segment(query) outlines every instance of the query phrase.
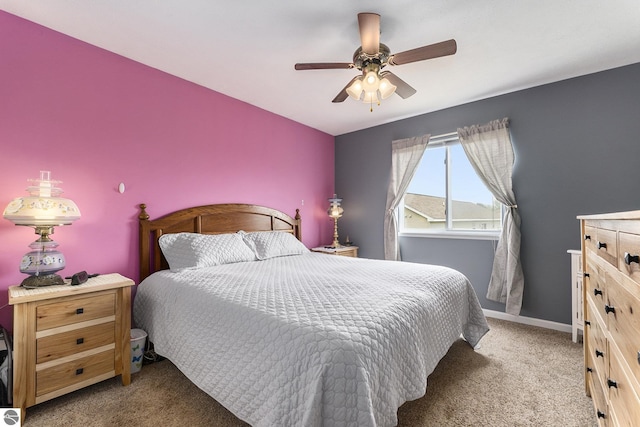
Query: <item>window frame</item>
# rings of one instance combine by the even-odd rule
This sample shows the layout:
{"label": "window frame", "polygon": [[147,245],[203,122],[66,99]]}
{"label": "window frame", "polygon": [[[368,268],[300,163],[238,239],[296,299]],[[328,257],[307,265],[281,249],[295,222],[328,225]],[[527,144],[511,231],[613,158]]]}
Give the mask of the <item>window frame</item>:
{"label": "window frame", "polygon": [[[501,205],[500,214],[500,229],[492,230],[486,230],[452,229],[453,218],[448,214],[452,211],[451,182],[451,157],[448,148],[445,155],[445,187],[446,210],[447,214],[445,219],[446,225],[445,229],[430,230],[426,229],[405,229],[404,224],[404,212],[405,206],[403,197],[396,211],[396,218],[398,218],[398,237],[405,237],[450,238],[457,239],[484,240],[498,240],[502,232],[504,221],[505,210],[503,205]],[[444,147],[461,144],[457,132],[444,134],[435,136],[431,138],[425,150],[424,156],[429,149]]]}

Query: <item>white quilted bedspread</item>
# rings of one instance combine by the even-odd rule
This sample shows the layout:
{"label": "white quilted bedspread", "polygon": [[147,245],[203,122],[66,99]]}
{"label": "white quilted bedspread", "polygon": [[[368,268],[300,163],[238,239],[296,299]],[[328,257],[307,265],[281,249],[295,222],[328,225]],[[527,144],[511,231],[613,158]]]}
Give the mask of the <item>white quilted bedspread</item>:
{"label": "white quilted bedspread", "polygon": [[397,424],[397,409],[403,402],[424,396],[429,375],[454,341],[462,335],[473,347],[489,329],[473,289],[463,274],[447,268],[420,264],[352,258],[314,253],[299,255],[175,272],[165,271],[155,273],[140,284],[135,300],[134,317],[137,326],[147,331],[158,353],[168,358],[193,382],[240,418],[255,426],[393,426]]}

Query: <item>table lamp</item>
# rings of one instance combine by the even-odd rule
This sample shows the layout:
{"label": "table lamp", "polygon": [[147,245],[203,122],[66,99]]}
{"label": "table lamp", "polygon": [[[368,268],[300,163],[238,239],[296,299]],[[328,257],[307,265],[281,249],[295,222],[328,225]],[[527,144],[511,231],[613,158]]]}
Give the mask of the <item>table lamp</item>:
{"label": "table lamp", "polygon": [[338,219],[342,216],[343,212],[343,208],[340,206],[342,199],[338,198],[336,194],[334,194],[334,197],[327,200],[330,202],[330,206],[327,212],[330,218],[334,219],[334,234],[333,238],[332,247],[336,248],[341,247],[338,238],[338,227],[337,223]]}
{"label": "table lamp", "polygon": [[20,285],[26,288],[34,288],[52,285],[59,285],[64,283],[61,277],[54,273],[65,268],[65,259],[63,254],[57,250],[58,244],[50,238],[54,231],[55,226],[69,225],[80,218],[80,212],[77,206],[72,200],[60,197],[62,189],[56,185],[61,182],[51,180],[51,173],[47,171],[40,171],[40,179],[28,180],[31,184],[27,189],[29,196],[17,198],[11,201],[4,211],[2,216],[17,225],[32,227],[40,237],[28,246],[33,250],[23,256],[20,266],[20,272],[30,275]]}

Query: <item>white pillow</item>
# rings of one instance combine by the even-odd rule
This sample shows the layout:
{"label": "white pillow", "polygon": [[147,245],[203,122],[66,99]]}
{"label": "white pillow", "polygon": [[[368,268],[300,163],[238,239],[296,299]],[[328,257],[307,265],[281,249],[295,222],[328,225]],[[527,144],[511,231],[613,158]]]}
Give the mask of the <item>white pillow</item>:
{"label": "white pillow", "polygon": [[178,270],[188,268],[194,268],[207,267],[225,264],[256,260],[255,254],[244,242],[241,236],[235,233],[211,235],[185,232],[162,235],[159,239],[159,244],[171,270]]}
{"label": "white pillow", "polygon": [[258,260],[263,260],[275,257],[304,254],[310,251],[293,234],[286,232],[271,231],[257,232],[251,232],[247,233],[242,231],[238,233],[243,236],[244,240],[249,247],[253,249]]}

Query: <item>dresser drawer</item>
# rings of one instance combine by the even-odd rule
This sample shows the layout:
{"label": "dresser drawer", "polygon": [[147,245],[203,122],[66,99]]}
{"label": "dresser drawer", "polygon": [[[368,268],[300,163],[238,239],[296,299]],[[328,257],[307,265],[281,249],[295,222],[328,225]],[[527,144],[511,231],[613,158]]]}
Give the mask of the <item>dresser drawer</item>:
{"label": "dresser drawer", "polygon": [[599,378],[597,375],[592,375],[587,379],[589,386],[589,388],[596,413],[598,424],[599,427],[605,427],[609,426],[609,409],[607,404],[607,400],[605,396],[605,391],[603,388]]}
{"label": "dresser drawer", "polygon": [[611,264],[617,267],[617,233],[613,230],[599,228],[596,235],[597,239],[595,246],[596,254]]}
{"label": "dresser drawer", "polygon": [[606,273],[600,266],[590,260],[587,263],[586,274],[583,280],[586,284],[586,295],[591,299],[598,310],[602,318],[606,320],[604,308],[606,303]]}
{"label": "dresser drawer", "polygon": [[607,341],[604,331],[605,328],[595,310],[591,301],[587,306],[587,318],[590,323],[587,336],[589,355],[592,359],[594,367],[601,383],[605,382],[609,372],[609,363]]}
{"label": "dresser drawer", "polygon": [[595,253],[596,253],[597,249],[596,245],[597,241],[597,228],[588,225],[584,227],[584,237],[583,235],[585,249],[587,249]]}
{"label": "dresser drawer", "polygon": [[634,280],[638,283],[640,283],[640,235],[622,232],[619,232],[619,239],[618,267],[621,272]]}
{"label": "dresser drawer", "polygon": [[609,389],[610,411],[615,414],[615,418],[620,426],[637,426],[640,419],[640,398],[622,368],[623,361],[616,350],[612,350],[610,360],[610,378],[607,384]]}
{"label": "dresser drawer", "polygon": [[48,336],[36,340],[37,356],[36,363],[40,364],[49,361],[113,343],[115,342],[115,323],[113,321],[97,325]]}
{"label": "dresser drawer", "polygon": [[114,292],[99,295],[84,297],[66,299],[62,301],[49,304],[39,305],[36,310],[36,330],[39,331],[80,322],[109,316],[115,314],[115,294]]}
{"label": "dresser drawer", "polygon": [[114,371],[115,357],[115,353],[114,348],[100,353],[88,356],[72,361],[37,371],[36,376],[36,396],[40,396],[93,378]]}
{"label": "dresser drawer", "polygon": [[635,295],[627,289],[621,284],[612,280],[609,287],[608,292],[609,305],[615,310],[609,314],[609,318],[608,325],[611,336],[616,343],[621,353],[620,356],[628,366],[637,383],[640,384],[640,285]]}

